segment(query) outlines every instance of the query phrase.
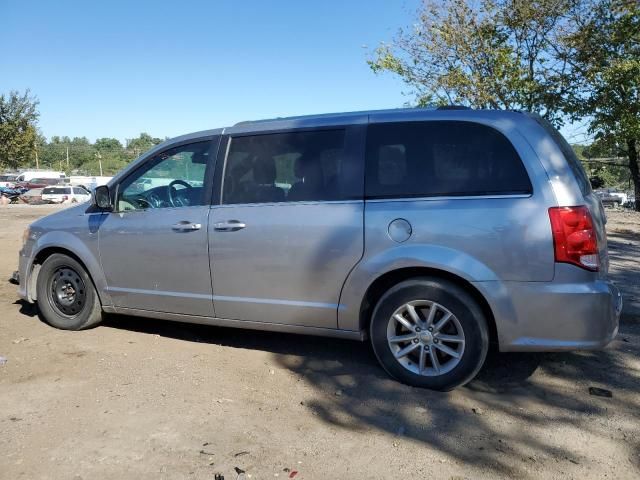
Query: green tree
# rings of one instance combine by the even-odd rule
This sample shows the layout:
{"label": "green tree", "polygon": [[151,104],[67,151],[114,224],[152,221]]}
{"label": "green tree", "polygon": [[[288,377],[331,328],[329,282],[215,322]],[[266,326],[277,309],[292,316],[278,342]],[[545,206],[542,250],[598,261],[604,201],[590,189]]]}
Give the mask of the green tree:
{"label": "green tree", "polygon": [[37,137],[37,123],[39,116],[37,98],[31,96],[30,91],[26,90],[23,94],[12,90],[8,95],[0,94],[0,168],[15,168],[29,161],[34,156]]}
{"label": "green tree", "polygon": [[94,147],[101,152],[106,153],[117,153],[122,151],[123,147],[120,141],[114,138],[99,138],[94,142]]}
{"label": "green tree", "polygon": [[426,0],[418,13],[418,20],[410,31],[401,29],[391,44],[383,44],[376,49],[373,57],[368,63],[374,72],[391,72],[400,76],[411,88],[417,105],[448,104],[464,105],[476,108],[517,109],[539,113],[557,124],[561,121],[560,100],[565,89],[557,72],[562,71],[563,63],[548,54],[557,39],[559,28],[570,12],[571,0],[453,0],[446,2]]}
{"label": "green tree", "polygon": [[144,152],[161,143],[163,140],[157,137],[153,137],[147,133],[141,133],[139,137],[131,139],[127,139],[126,143],[126,147],[129,152],[133,155],[133,158],[136,158]]}
{"label": "green tree", "polygon": [[574,118],[589,117],[591,131],[596,136],[599,145],[616,146],[617,154],[626,156],[635,192],[635,210],[640,210],[640,5],[637,1],[623,0],[599,0],[578,7],[574,16],[575,23],[578,27],[564,38],[560,46],[561,55],[571,67],[569,73],[573,79],[568,102],[568,111]]}
{"label": "green tree", "polygon": [[626,189],[631,185],[630,180],[630,172],[628,168],[620,162],[620,158],[624,153],[620,146],[612,142],[599,139],[589,145],[571,145],[581,161],[595,188],[608,187],[613,187]]}

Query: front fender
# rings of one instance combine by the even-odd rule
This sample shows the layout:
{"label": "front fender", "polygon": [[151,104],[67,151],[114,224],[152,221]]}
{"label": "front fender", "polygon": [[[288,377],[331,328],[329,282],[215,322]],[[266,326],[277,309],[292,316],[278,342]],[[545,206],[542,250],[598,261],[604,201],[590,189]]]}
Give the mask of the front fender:
{"label": "front fender", "polygon": [[373,256],[364,255],[363,259],[352,270],[346,280],[341,293],[338,314],[338,328],[346,330],[360,330],[360,312],[361,304],[369,287],[379,278],[386,273],[405,268],[426,268],[443,271],[457,276],[469,282],[498,281],[497,276],[489,267],[475,258],[463,252],[437,245],[415,244],[411,245],[400,245],[391,249],[386,249]]}
{"label": "front fender", "polygon": [[[66,251],[72,254],[80,260],[85,266],[87,271],[94,283],[98,295],[103,306],[112,306],[112,299],[106,291],[107,283],[99,260],[98,239],[97,233],[89,235],[83,240],[73,233],[65,231],[48,231],[41,235],[36,241],[33,247],[26,270],[29,278],[34,271],[33,266],[35,260],[41,252],[47,249],[56,249],[62,252]],[[28,278],[26,283],[27,287],[27,295],[31,298],[35,299],[35,291],[31,290],[35,283],[35,279]]]}

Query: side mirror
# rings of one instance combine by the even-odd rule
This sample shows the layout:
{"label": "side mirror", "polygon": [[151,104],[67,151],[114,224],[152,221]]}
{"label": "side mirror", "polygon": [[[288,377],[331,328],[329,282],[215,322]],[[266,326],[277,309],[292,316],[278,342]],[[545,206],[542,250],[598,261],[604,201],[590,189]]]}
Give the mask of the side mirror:
{"label": "side mirror", "polygon": [[108,211],[113,211],[113,205],[109,189],[107,185],[103,185],[95,188],[93,194],[94,205],[101,210]]}

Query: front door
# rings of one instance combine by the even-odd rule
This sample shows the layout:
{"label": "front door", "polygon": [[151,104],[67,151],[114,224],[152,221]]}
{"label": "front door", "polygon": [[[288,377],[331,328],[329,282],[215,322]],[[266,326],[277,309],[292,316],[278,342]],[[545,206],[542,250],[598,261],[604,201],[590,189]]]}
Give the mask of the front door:
{"label": "front door", "polygon": [[154,156],[118,184],[115,201],[115,211],[109,214],[99,229],[99,244],[101,261],[108,285],[108,291],[118,309],[131,309],[214,317],[208,253],[207,229],[210,198],[207,194],[209,184],[206,180],[211,168],[211,161],[217,149],[219,136],[208,140],[178,145]]}
{"label": "front door", "polygon": [[363,232],[362,169],[358,138],[359,127],[318,130],[231,136],[226,155],[220,204],[213,206],[209,221],[209,232],[214,299],[216,317],[246,321],[331,328],[337,328],[337,314],[341,289],[348,274],[363,254]]}

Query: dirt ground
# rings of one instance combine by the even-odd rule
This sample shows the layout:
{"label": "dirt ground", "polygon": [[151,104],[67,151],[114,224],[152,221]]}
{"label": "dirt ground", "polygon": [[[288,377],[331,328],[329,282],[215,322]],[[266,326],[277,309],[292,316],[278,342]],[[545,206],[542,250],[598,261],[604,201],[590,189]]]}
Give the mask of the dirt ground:
{"label": "dirt ground", "polygon": [[[612,276],[623,290],[626,302],[618,338],[604,351],[554,354],[492,354],[477,380],[447,395],[406,387],[386,377],[367,344],[310,337],[187,325],[128,317],[114,317],[95,329],[82,332],[61,332],[41,323],[33,307],[18,302],[16,287],[5,281],[16,268],[23,227],[59,207],[43,206],[0,207],[0,354],[8,360],[0,369],[0,479],[213,479],[217,472],[226,478],[250,478],[345,479],[441,478],[448,479],[507,478],[640,478],[640,214],[608,211]],[[589,386],[611,390],[612,399],[590,395]]]}

